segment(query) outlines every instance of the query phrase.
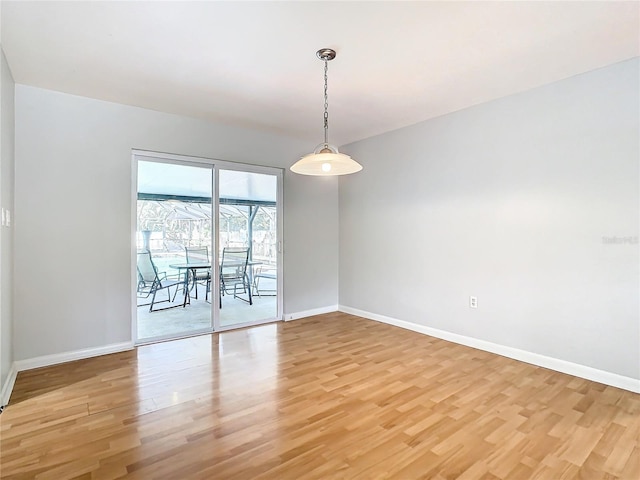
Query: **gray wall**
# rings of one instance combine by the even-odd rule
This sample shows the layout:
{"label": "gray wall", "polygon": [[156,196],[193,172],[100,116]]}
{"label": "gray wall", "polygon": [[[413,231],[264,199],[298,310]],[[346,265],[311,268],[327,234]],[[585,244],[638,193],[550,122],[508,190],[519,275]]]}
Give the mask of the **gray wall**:
{"label": "gray wall", "polygon": [[[15,359],[19,360],[117,343],[131,340],[131,154],[131,148],[197,156],[286,168],[312,147],[305,143],[284,137],[24,86],[16,85],[15,284]],[[338,247],[338,180],[318,181],[286,172],[284,183],[284,262],[285,314],[337,305]]]}
{"label": "gray wall", "polygon": [[[14,98],[15,85],[3,51],[0,47],[0,205],[13,216],[14,212]],[[0,391],[4,385],[13,361],[12,329],[13,317],[13,303],[12,299],[13,291],[13,223],[8,227],[3,225],[0,229]]]}
{"label": "gray wall", "polygon": [[[362,173],[340,179],[340,233],[339,300],[341,305],[634,378],[640,378],[639,263],[639,62],[635,59],[342,147],[365,166]],[[468,308],[469,295],[478,296],[478,310]]]}

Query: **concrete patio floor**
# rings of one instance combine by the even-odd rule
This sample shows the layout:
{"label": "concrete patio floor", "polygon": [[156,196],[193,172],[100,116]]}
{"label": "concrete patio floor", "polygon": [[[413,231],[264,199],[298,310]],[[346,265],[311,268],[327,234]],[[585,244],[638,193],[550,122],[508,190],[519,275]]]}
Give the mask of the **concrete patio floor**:
{"label": "concrete patio floor", "polygon": [[[138,306],[137,311],[137,322],[138,340],[142,341],[149,339],[173,335],[177,336],[200,330],[211,328],[211,304],[204,299],[204,292],[200,291],[198,300],[192,295],[190,302],[186,307],[182,307],[183,297],[178,293],[174,303],[156,303],[153,308],[162,308],[172,305],[180,305],[175,308],[165,310],[149,312],[149,306]],[[229,295],[224,295],[222,302],[223,307],[220,311],[220,323],[222,327],[269,319],[276,319],[277,309],[277,296],[253,296],[253,305]],[[139,303],[146,303],[146,299],[138,299]],[[167,295],[163,292],[159,292],[158,297]]]}

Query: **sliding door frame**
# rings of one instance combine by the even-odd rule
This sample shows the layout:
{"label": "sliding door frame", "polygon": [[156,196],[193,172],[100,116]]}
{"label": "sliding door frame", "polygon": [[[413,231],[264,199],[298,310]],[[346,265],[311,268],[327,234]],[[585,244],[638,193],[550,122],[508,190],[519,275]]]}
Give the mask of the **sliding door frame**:
{"label": "sliding door frame", "polygon": [[[277,187],[276,198],[277,236],[276,242],[277,250],[277,292],[276,299],[277,303],[276,318],[272,318],[242,323],[238,323],[228,326],[220,326],[219,309],[214,317],[214,331],[224,331],[283,320],[283,239],[283,169],[279,168],[259,166],[229,162],[217,162],[214,171],[214,177],[215,185],[218,186],[219,182],[219,174],[220,170],[229,170],[260,174],[271,175],[276,177],[276,183]],[[219,229],[216,224],[214,231],[215,240],[214,249],[216,262],[218,262],[221,254],[219,250]],[[219,221],[219,194],[217,188],[214,200],[216,220]],[[216,274],[215,282],[216,302],[219,302],[219,279]],[[219,265],[216,265],[217,271],[219,271]]]}
{"label": "sliding door frame", "polygon": [[[284,291],[283,286],[283,231],[283,183],[284,177],[282,168],[251,165],[215,159],[132,149],[131,218],[131,291],[132,337],[136,345],[193,336],[234,329],[266,323],[283,320]],[[137,220],[138,173],[138,160],[146,160],[156,162],[198,167],[211,168],[212,172],[212,263],[212,271],[219,272],[219,170],[231,170],[276,176],[277,181],[276,204],[277,226],[277,308],[275,317],[261,320],[235,324],[224,328],[220,324],[220,314],[218,306],[220,301],[219,280],[219,275],[212,275],[211,304],[211,328],[164,337],[156,337],[149,339],[138,339],[137,324],[137,295],[134,287],[137,283],[137,246],[136,242]]]}

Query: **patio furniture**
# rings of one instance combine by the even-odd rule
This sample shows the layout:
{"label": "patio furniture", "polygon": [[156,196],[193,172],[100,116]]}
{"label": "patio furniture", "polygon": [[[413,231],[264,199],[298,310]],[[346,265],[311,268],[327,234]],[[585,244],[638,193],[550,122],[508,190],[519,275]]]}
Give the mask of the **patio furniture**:
{"label": "patio furniture", "polygon": [[[137,271],[138,277],[137,294],[138,298],[149,298],[151,295],[151,302],[138,305],[139,306],[150,306],[149,311],[151,312],[173,308],[181,305],[174,305],[167,307],[154,309],[155,303],[171,302],[170,287],[176,286],[176,291],[174,294],[174,300],[179,286],[184,286],[183,280],[168,279],[165,272],[159,272],[152,259],[151,253],[147,251],[137,253]],[[156,296],[157,292],[167,289],[168,299],[156,302]]]}
{"label": "patio furniture", "polygon": [[[209,262],[190,262],[188,263],[170,264],[169,267],[181,271],[180,276],[183,287],[184,303],[183,301],[184,306],[190,304],[189,285],[191,281],[191,278],[197,276],[197,272],[200,270],[210,270],[211,266]],[[208,293],[210,290],[210,282],[207,282],[207,295],[206,299],[208,302]]]}
{"label": "patio furniture", "polygon": [[[247,271],[249,262],[249,248],[238,248],[224,247],[222,254],[222,259],[220,265],[220,309],[222,306],[222,296],[226,294],[230,294],[232,289],[233,297],[247,302],[252,305],[251,285]],[[239,294],[248,294],[248,300],[237,295]],[[238,291],[241,287],[241,292]]]}
{"label": "patio furniture", "polygon": [[[208,294],[209,290],[208,285],[211,278],[211,268],[207,269],[192,269],[191,272],[192,289],[195,288],[195,299],[198,299],[198,290],[197,285],[199,283],[205,287],[205,300],[208,300]],[[185,247],[186,263],[210,263],[208,251],[208,247],[196,247],[198,248]]]}
{"label": "patio furniture", "polygon": [[260,289],[260,281],[261,279],[270,281],[267,284],[274,283],[277,279],[277,271],[274,266],[264,265],[259,265],[256,270],[253,276],[253,286],[255,294],[259,296],[264,294],[260,292],[266,292],[270,295],[276,295],[277,291],[277,286],[269,288],[264,288]]}

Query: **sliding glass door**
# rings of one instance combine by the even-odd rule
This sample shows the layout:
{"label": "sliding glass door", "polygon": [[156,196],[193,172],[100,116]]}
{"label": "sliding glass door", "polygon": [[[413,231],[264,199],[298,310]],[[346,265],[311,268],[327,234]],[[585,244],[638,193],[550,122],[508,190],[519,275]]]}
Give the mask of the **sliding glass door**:
{"label": "sliding glass door", "polygon": [[278,311],[279,248],[278,229],[280,222],[277,205],[278,195],[278,175],[238,170],[220,169],[218,173],[218,240],[220,264],[219,313],[220,328],[224,328],[249,324],[277,317]]}
{"label": "sliding glass door", "polygon": [[[213,218],[212,192],[213,186],[213,166],[140,157],[138,161],[137,183],[136,252],[136,298],[137,326],[136,337],[139,342],[187,335],[212,331],[212,313],[209,299],[210,289]],[[188,268],[195,260],[199,261],[205,267]]]}
{"label": "sliding glass door", "polygon": [[214,160],[138,151],[134,151],[133,164],[136,178],[134,224],[135,237],[134,274],[134,334],[137,344],[263,323],[282,319],[282,264],[281,247],[282,225],[282,171],[278,169],[252,166]]}

